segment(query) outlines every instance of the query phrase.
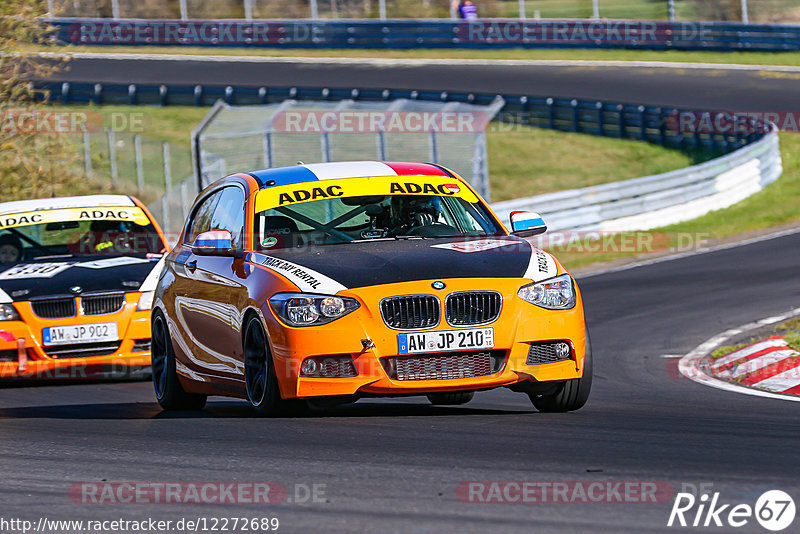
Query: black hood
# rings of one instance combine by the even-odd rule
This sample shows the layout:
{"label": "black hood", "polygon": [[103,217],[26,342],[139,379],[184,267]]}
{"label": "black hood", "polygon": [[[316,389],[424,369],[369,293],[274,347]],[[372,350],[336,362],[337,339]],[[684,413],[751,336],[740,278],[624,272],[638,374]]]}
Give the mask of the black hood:
{"label": "black hood", "polygon": [[10,266],[0,264],[0,289],[7,294],[15,301],[24,301],[34,298],[55,295],[74,295],[82,293],[113,291],[135,292],[155,266],[158,259],[147,259],[143,256],[109,256],[108,255],[76,258],[59,258],[18,263]]}
{"label": "black hood", "polygon": [[[269,255],[325,275],[347,287],[353,288],[366,286],[432,279],[508,277],[515,278],[523,277],[529,269],[532,253],[536,250],[525,240],[512,236],[502,236],[468,240],[461,238],[444,238],[381,240],[333,245],[277,250]],[[534,266],[547,265],[547,261],[538,263],[534,260]],[[551,259],[548,266],[554,267]]]}

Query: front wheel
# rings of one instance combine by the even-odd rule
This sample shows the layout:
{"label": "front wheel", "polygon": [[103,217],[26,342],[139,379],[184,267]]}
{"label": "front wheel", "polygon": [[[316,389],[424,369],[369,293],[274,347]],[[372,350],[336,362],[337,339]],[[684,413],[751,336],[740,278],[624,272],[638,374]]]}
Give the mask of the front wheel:
{"label": "front wheel", "polygon": [[264,416],[289,415],[301,414],[306,409],[306,402],[297,399],[287,400],[282,399],[279,390],[277,378],[265,330],[259,317],[254,316],[246,323],[244,338],[244,356],[245,382],[248,400],[257,413]]}
{"label": "front wheel", "polygon": [[181,385],[177,378],[175,356],[166,320],[160,311],[156,311],[153,315],[152,326],[151,359],[152,376],[156,397],[159,404],[165,411],[182,410],[201,410],[205,405],[207,399],[206,395],[187,393]]}
{"label": "front wheel", "polygon": [[584,406],[588,398],[591,389],[593,369],[592,355],[589,337],[587,332],[586,343],[586,348],[583,374],[581,378],[568,380],[554,393],[543,395],[529,394],[532,404],[541,412],[565,412],[577,410]]}

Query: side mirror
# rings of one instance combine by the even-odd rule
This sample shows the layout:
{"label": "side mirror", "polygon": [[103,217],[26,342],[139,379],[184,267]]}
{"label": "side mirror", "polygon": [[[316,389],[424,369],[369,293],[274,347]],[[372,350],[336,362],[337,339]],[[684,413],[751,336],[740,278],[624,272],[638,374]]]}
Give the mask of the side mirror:
{"label": "side mirror", "polygon": [[223,229],[221,230],[214,230],[201,233],[196,237],[191,246],[191,250],[195,255],[204,256],[218,256],[243,257],[243,250],[233,247],[233,239],[230,231]]}
{"label": "side mirror", "polygon": [[542,218],[538,213],[523,211],[513,211],[510,215],[512,234],[521,237],[528,237],[542,234],[547,231],[547,227]]}

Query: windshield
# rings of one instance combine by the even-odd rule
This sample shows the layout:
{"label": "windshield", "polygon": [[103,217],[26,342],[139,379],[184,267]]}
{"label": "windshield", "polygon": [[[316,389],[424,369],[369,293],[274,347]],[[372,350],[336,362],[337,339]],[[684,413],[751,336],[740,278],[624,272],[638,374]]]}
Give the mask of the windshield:
{"label": "windshield", "polygon": [[255,248],[262,250],[270,250],[308,245],[328,245],[355,242],[406,238],[469,237],[505,235],[503,231],[480,202],[472,202],[456,196],[432,195],[375,195],[371,196],[338,197],[309,201],[269,209],[256,213],[255,228]]}
{"label": "windshield", "polygon": [[[155,227],[139,209],[135,208],[137,217],[133,220],[118,220],[92,217],[107,217],[111,211],[106,209],[101,213],[85,210],[75,210],[75,217],[68,216],[64,219],[74,218],[79,220],[55,220],[48,214],[44,216],[44,212],[37,214],[40,219],[50,221],[33,224],[31,219],[36,220],[36,215],[3,215],[4,222],[13,224],[0,225],[0,264],[7,265],[27,261],[45,260],[55,257],[69,257],[123,255],[140,255],[163,252],[165,246]],[[118,208],[117,214],[122,213]]]}

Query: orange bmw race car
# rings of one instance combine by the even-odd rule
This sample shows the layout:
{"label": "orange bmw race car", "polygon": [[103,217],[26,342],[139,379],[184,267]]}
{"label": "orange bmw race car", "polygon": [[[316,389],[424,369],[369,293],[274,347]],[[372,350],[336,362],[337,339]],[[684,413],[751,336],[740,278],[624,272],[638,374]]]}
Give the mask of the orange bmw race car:
{"label": "orange bmw race car", "polygon": [[446,168],[431,164],[380,162],[344,162],[293,166],[232,175],[207,187],[196,200],[177,245],[169,254],[155,293],[153,308],[153,379],[157,399],[164,409],[202,409],[209,394],[245,398],[262,414],[310,401],[318,405],[352,401],[362,397],[426,395],[433,404],[464,404],[478,391],[504,386],[527,394],[540,411],[570,411],[585,405],[591,387],[592,363],[580,292],[571,276],[551,255],[532,246],[525,238],[547,230],[538,214],[513,212],[510,234],[470,185]]}
{"label": "orange bmw race car", "polygon": [[150,310],[154,290],[167,248],[163,233],[146,208],[137,199],[120,195],[93,195],[8,202],[0,204],[0,379],[22,378],[44,379],[57,378],[72,379],[147,376],[150,364]]}

